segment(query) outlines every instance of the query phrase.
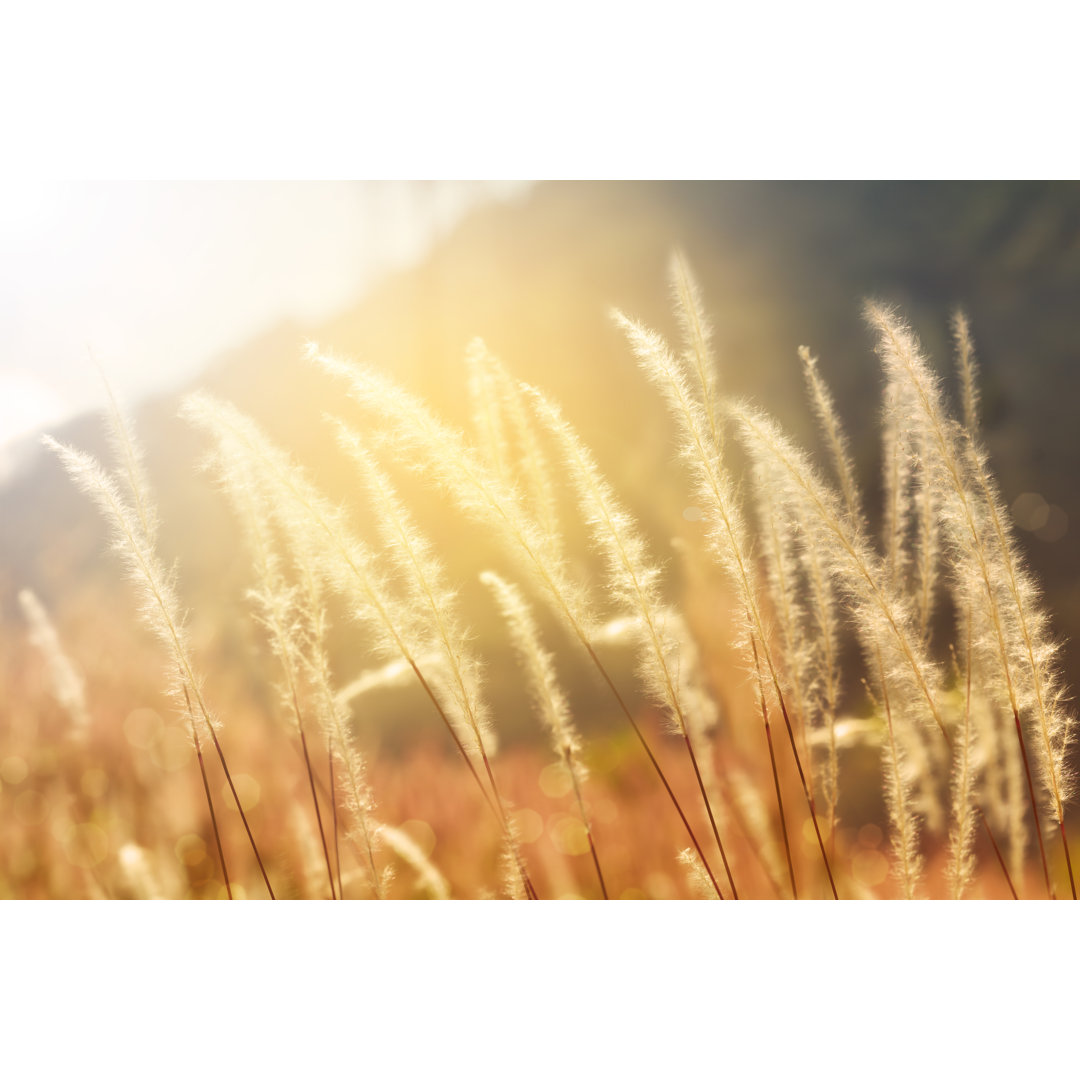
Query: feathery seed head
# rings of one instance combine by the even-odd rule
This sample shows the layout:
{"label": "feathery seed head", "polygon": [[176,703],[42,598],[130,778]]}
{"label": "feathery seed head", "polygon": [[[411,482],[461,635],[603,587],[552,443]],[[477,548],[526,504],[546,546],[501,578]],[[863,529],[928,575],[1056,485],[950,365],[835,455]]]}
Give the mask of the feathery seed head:
{"label": "feathery seed head", "polygon": [[469,646],[469,633],[458,623],[454,593],[446,586],[444,570],[431,545],[416,528],[387,476],[364,445],[358,434],[339,422],[337,426],[339,443],[357,465],[370,494],[376,522],[393,560],[410,594],[410,603],[417,626],[426,625],[431,645],[443,652],[444,665],[428,674],[428,682],[446,687],[449,698],[448,716],[455,722],[461,742],[479,760],[484,749],[489,755],[494,753],[494,733],[480,691],[482,681],[480,660]]}
{"label": "feathery seed head", "polygon": [[207,707],[191,660],[183,615],[172,574],[166,571],[158,559],[152,540],[143,527],[143,520],[123,495],[116,480],[104,471],[92,456],[60,443],[48,436],[43,436],[43,443],[57,455],[79,488],[89,495],[97,505],[113,534],[113,546],[136,586],[140,613],[145,624],[154,632],[171,656],[169,689],[181,712],[192,717],[193,724],[197,715],[208,725],[217,726],[217,721]]}
{"label": "feathery seed head", "polygon": [[310,563],[321,580],[353,605],[353,616],[371,630],[375,647],[385,654],[412,654],[417,648],[419,629],[410,607],[397,600],[388,587],[374,554],[352,534],[343,512],[315,490],[302,469],[292,463],[290,456],[270,442],[254,422],[230,405],[201,393],[187,397],[180,414],[189,422],[207,431],[217,442],[222,458],[244,467],[254,477],[297,559]]}
{"label": "feathery seed head", "polygon": [[572,580],[564,560],[525,509],[516,490],[506,485],[490,470],[475,449],[467,445],[462,434],[439,421],[421,401],[372,369],[336,361],[320,353],[314,361],[328,372],[347,380],[352,398],[381,417],[390,431],[395,451],[434,480],[466,515],[490,527],[502,538],[557,613],[578,637],[587,636],[594,622],[583,590]]}
{"label": "feathery seed head", "polygon": [[977,369],[968,319],[962,310],[958,309],[952,314],[951,327],[957,351],[957,368],[960,381],[964,426],[973,438],[979,435],[979,410],[980,398],[977,381]]}
{"label": "feathery seed head", "polygon": [[37,596],[29,589],[22,589],[18,594],[18,600],[30,629],[30,640],[46,662],[52,693],[72,722],[71,735],[77,739],[85,738],[89,725],[89,716],[86,705],[85,682],[62,647],[56,628]]}
{"label": "feathery seed head", "polygon": [[862,513],[853,464],[851,460],[848,441],[840,423],[833,397],[818,368],[818,360],[806,346],[799,346],[798,354],[803,363],[810,401],[820,426],[840,484],[847,511],[853,522],[861,527]]}
{"label": "feathery seed head", "polygon": [[530,692],[544,724],[552,738],[555,750],[571,769],[575,768],[574,760],[580,752],[580,739],[574,727],[569,706],[558,682],[553,656],[543,648],[534,618],[524,597],[518,588],[492,571],[484,571],[479,578],[492,592],[509,629],[512,643],[525,670]]}
{"label": "feathery seed head", "polygon": [[723,430],[719,415],[716,365],[711,350],[712,327],[705,313],[700,290],[682,253],[677,250],[672,254],[669,266],[669,275],[673,297],[684,340],[683,367],[686,373],[691,375],[706,417],[708,434],[717,451],[721,449]]}
{"label": "feathery seed head", "polygon": [[416,874],[418,887],[429,894],[435,900],[450,900],[450,889],[446,879],[411,836],[403,830],[384,824],[379,824],[376,829],[378,837]]}
{"label": "feathery seed head", "polygon": [[523,385],[537,415],[561,448],[568,473],[578,492],[579,506],[589,526],[593,543],[607,563],[610,592],[628,612],[639,617],[642,634],[639,655],[639,671],[650,695],[664,706],[673,725],[680,734],[686,734],[686,721],[678,686],[679,641],[672,633],[669,624],[673,614],[664,602],[660,586],[660,569],[649,560],[645,543],[632,518],[620,505],[589,451],[563,416],[559,407],[536,389]]}

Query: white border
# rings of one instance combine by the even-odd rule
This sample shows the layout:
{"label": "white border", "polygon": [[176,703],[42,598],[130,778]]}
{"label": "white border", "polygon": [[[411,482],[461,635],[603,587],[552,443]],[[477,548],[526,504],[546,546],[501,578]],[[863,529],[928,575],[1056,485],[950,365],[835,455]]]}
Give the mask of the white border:
{"label": "white border", "polygon": [[45,1],[9,7],[0,21],[0,123],[6,167],[19,175],[91,178],[607,178],[979,178],[1076,176],[1074,47],[1078,16],[1064,6],[1033,0],[1020,9],[913,0],[901,6],[840,2],[739,5],[668,0],[660,6],[553,0],[541,4],[398,2],[392,4],[208,2],[162,5],[106,0],[92,5]]}

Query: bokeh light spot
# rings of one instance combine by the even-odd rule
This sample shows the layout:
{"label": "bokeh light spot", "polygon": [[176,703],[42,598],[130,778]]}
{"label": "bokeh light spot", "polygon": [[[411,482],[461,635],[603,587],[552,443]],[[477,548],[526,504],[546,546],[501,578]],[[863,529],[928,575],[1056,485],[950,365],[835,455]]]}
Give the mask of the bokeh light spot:
{"label": "bokeh light spot", "polygon": [[118,861],[125,872],[130,875],[136,875],[148,870],[148,853],[138,845],[130,841],[121,846],[117,854]]}
{"label": "bokeh light spot", "polygon": [[856,841],[856,832],[851,828],[842,826],[838,826],[835,835],[835,848],[838,854],[845,856],[849,854]]}
{"label": "bokeh light spot", "polygon": [[[819,847],[817,835],[814,826],[814,822],[810,817],[804,820],[801,831],[803,843],[805,847],[815,849]],[[829,834],[828,823],[824,816],[819,816],[818,821],[818,827],[820,831],[823,842],[827,842],[829,838]]]}
{"label": "bokeh light spot", "polygon": [[1037,531],[1045,525],[1050,514],[1050,506],[1042,495],[1034,492],[1025,492],[1017,497],[1012,504],[1012,511],[1013,517],[1018,527],[1027,531]]}
{"label": "bokeh light spot", "polygon": [[[251,775],[244,773],[233,773],[232,778],[236,791],[236,795],[245,813],[250,812],[258,805],[261,794],[261,788],[258,782]],[[222,784],[221,797],[232,810],[236,811],[236,803],[227,780]]]}
{"label": "bokeh light spot", "polygon": [[518,837],[522,843],[530,844],[536,842],[544,833],[544,824],[542,816],[531,808],[520,808],[513,811],[511,815]]}
{"label": "bokeh light spot", "polygon": [[696,522],[701,521],[703,517],[703,512],[697,507],[691,506],[686,508],[681,512],[684,519],[690,522]]}
{"label": "bokeh light spot", "polygon": [[178,727],[164,727],[160,732],[150,748],[150,755],[155,765],[167,772],[174,772],[183,769],[189,762],[193,754],[193,747],[186,733]]}
{"label": "bokeh light spot", "polygon": [[6,784],[17,785],[27,778],[29,771],[26,761],[20,756],[9,756],[0,765],[0,777]]}
{"label": "bokeh light spot", "polygon": [[852,872],[857,881],[866,886],[876,886],[882,883],[887,877],[889,873],[889,863],[886,857],[877,850],[865,849],[855,853],[852,858]]}
{"label": "bokeh light spot", "polygon": [[1068,516],[1063,509],[1055,504],[1050,504],[1046,522],[1035,531],[1035,535],[1041,540],[1052,543],[1061,540],[1066,534],[1068,530]]}
{"label": "bokeh light spot", "polygon": [[75,823],[66,815],[59,815],[54,817],[50,824],[50,831],[53,837],[62,845],[67,843],[67,841],[75,827]]}
{"label": "bokeh light spot", "polygon": [[589,844],[587,831],[580,820],[567,814],[555,814],[549,819],[548,830],[555,847],[560,854],[567,855],[583,855],[589,851]]}
{"label": "bokeh light spot", "polygon": [[565,765],[560,761],[547,766],[541,770],[539,777],[539,785],[543,793],[549,797],[555,799],[565,797],[572,789],[572,779]]}
{"label": "bokeh light spot", "polygon": [[215,865],[207,858],[195,866],[189,869],[189,876],[192,885],[197,888],[205,885],[210,882],[215,872]]}
{"label": "bokeh light spot", "polygon": [[658,900],[674,899],[677,895],[677,891],[671,878],[666,874],[659,872],[654,872],[647,876],[644,883],[651,897]]}
{"label": "bokeh light spot", "polygon": [[876,849],[882,843],[883,837],[882,829],[875,824],[870,823],[862,826],[859,830],[858,837],[859,844],[866,848]]}
{"label": "bokeh light spot", "polygon": [[174,848],[177,859],[188,866],[196,866],[206,858],[206,845],[202,838],[195,834],[185,834],[178,839]]}
{"label": "bokeh light spot", "polygon": [[129,743],[136,748],[149,749],[155,744],[165,726],[162,717],[154,710],[147,708],[137,708],[128,714],[124,722],[125,735]]}

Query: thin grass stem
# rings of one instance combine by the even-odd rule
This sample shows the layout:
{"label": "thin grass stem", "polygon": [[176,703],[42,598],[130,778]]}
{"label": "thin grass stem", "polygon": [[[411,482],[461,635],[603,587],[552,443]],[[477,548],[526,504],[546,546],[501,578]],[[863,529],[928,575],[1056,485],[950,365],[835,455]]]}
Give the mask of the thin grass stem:
{"label": "thin grass stem", "polygon": [[210,734],[228,783],[230,789],[253,851],[261,874],[271,899],[276,899],[274,892],[268,877],[259,851],[242,805],[231,776],[224,753],[213,726],[208,726]]}
{"label": "thin grass stem", "polygon": [[328,740],[329,790],[329,795],[332,808],[334,852],[337,874],[337,896],[339,900],[344,899],[341,870],[341,862],[339,840],[338,810],[334,777],[334,757],[332,741]]}
{"label": "thin grass stem", "polygon": [[797,900],[798,896],[789,839],[773,743],[771,735],[771,726],[769,721],[767,704],[760,667],[756,639],[752,633],[750,638],[757,675],[759,695],[772,772],[789,875],[793,899]]}
{"label": "thin grass stem", "polygon": [[577,770],[574,766],[572,750],[567,752],[568,771],[583,824],[585,828],[591,855],[600,886],[602,895],[605,900],[610,899],[600,865],[590,822],[585,810],[584,802],[577,776]]}
{"label": "thin grass stem", "polygon": [[[494,779],[487,756],[481,743],[480,748],[496,800],[494,802],[448,716],[415,661],[409,658],[409,662],[420,683],[445,725],[485,799],[486,804],[508,838],[518,861],[516,841],[511,837],[509,825]],[[519,862],[527,893],[531,891],[533,899],[537,898],[527,873]]]}
{"label": "thin grass stem", "polygon": [[530,899],[538,899],[538,895],[527,871],[516,838],[513,833],[507,812],[496,782],[490,760],[482,743],[479,747],[483,762],[496,802],[502,822],[502,826],[510,844],[513,855],[527,893]]}
{"label": "thin grass stem", "polygon": [[300,729],[301,743],[310,786],[313,803],[330,886],[331,899],[337,899],[330,856],[315,786],[314,775],[305,732],[301,724]]}
{"label": "thin grass stem", "polygon": [[774,685],[793,755],[809,810],[813,827],[834,900],[839,898],[828,857],[818,823],[814,798],[805,776],[783,694],[774,677]]}
{"label": "thin grass stem", "polygon": [[739,899],[724,847],[719,835],[710,800],[707,795],[704,782],[693,746],[688,732],[684,732],[683,736],[702,798],[706,808],[709,820],[721,857],[730,888],[735,900]]}
{"label": "thin grass stem", "polygon": [[1050,879],[1049,870],[1042,830],[1034,788],[1032,775],[1018,711],[1014,707],[1013,712],[1015,727],[1021,753],[1031,806],[1035,823],[1035,832],[1040,854],[1041,863],[1048,897],[1052,899],[1056,898]]}
{"label": "thin grass stem", "polygon": [[218,826],[200,742],[194,717],[191,708],[190,698],[185,687],[185,695],[188,705],[188,712],[196,753],[208,806],[220,864],[229,901],[233,899],[231,885]]}
{"label": "thin grass stem", "polygon": [[875,653],[878,664],[884,711],[886,716],[894,789],[894,806],[890,808],[900,833],[899,846],[903,868],[905,890],[907,899],[913,899],[918,872],[918,858],[914,853],[915,838],[912,816],[909,811],[898,748],[895,736],[892,713],[887,681],[880,649],[875,644]]}
{"label": "thin grass stem", "polygon": [[678,800],[645,737],[606,669],[590,644],[583,640],[586,649],[595,665],[612,692],[663,785],[683,824],[709,878],[720,899],[725,899],[713,873],[702,851],[701,846]]}

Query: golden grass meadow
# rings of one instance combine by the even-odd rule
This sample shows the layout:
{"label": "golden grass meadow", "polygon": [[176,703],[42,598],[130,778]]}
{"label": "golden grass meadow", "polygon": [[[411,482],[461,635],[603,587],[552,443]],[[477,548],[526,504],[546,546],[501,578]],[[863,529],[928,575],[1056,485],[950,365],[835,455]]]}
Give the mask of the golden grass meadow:
{"label": "golden grass meadow", "polygon": [[[451,424],[372,356],[353,361],[324,340],[297,350],[296,368],[323,380],[337,407],[322,419],[347,480],[326,479],[228,398],[203,389],[185,395],[179,412],[195,451],[182,462],[229,524],[211,536],[234,573],[192,591],[171,530],[199,534],[202,521],[162,515],[139,428],[114,400],[107,414],[107,455],[46,436],[51,463],[95,505],[112,543],[95,556],[124,570],[102,613],[100,592],[73,598],[61,621],[28,584],[19,590],[25,662],[4,672],[11,720],[0,732],[0,895],[13,898],[592,899],[1076,898],[1069,815],[1076,773],[1069,757],[1075,726],[1047,598],[1034,578],[984,442],[976,325],[947,308],[950,354],[931,358],[902,311],[868,300],[851,339],[873,342],[882,396],[842,416],[830,388],[831,359],[810,342],[790,355],[787,382],[801,385],[815,440],[803,447],[769,413],[770,402],[731,395],[705,297],[686,258],[675,251],[668,267],[670,323],[663,333],[625,311],[608,313],[625,360],[624,378],[648,394],[665,489],[647,529],[639,519],[642,494],[619,489],[549,388],[517,377],[513,359],[473,340],[453,375],[468,395],[470,426]],[[600,427],[622,401],[615,386],[583,407]],[[851,445],[876,444],[874,484],[859,479]]]}

